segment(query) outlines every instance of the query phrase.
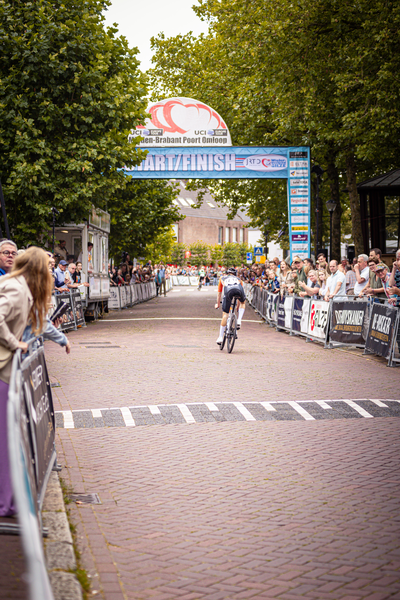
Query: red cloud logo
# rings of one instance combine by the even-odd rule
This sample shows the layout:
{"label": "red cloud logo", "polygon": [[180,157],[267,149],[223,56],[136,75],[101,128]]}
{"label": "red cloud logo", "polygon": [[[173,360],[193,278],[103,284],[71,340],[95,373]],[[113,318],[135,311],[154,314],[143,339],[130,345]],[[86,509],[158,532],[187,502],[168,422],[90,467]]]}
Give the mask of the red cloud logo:
{"label": "red cloud logo", "polygon": [[221,117],[215,111],[205,104],[195,100],[187,98],[173,98],[153,104],[149,109],[151,116],[151,122],[154,127],[162,129],[166,132],[172,133],[183,134],[193,130],[218,129],[225,129],[227,128]]}

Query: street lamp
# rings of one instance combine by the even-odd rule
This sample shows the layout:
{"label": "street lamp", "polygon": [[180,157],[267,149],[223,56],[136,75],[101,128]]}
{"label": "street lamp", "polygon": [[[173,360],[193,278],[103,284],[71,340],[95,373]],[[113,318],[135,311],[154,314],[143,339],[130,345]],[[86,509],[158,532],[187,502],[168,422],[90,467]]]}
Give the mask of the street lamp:
{"label": "street lamp", "polygon": [[333,199],[326,201],[326,205],[330,215],[330,255],[329,260],[332,260],[332,235],[333,215],[334,210],[335,212],[336,207],[336,203]]}
{"label": "street lamp", "polygon": [[267,259],[268,253],[268,236],[269,232],[268,230],[268,226],[270,223],[270,218],[267,217],[265,221],[266,225],[265,234],[265,244],[264,253]]}

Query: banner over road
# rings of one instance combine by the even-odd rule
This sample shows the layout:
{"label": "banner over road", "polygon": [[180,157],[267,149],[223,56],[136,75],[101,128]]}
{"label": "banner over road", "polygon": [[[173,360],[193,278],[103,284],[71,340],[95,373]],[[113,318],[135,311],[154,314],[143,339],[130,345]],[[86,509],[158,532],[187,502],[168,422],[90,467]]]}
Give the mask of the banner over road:
{"label": "banner over road", "polygon": [[286,179],[288,183],[288,219],[291,256],[297,255],[302,258],[310,256],[310,236],[311,232],[310,213],[310,147],[258,147],[254,146],[238,147],[192,147],[178,147],[146,148],[147,155],[140,165],[131,169],[125,169],[125,173],[136,179]]}

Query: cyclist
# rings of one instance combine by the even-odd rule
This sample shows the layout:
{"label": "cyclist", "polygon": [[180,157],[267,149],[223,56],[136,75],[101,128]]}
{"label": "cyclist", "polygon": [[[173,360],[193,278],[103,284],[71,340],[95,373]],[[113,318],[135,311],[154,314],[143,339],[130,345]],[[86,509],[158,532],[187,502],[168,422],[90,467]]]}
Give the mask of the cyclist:
{"label": "cyclist", "polygon": [[223,341],[230,309],[233,298],[237,297],[240,301],[238,314],[237,329],[240,329],[242,318],[245,311],[245,294],[242,281],[237,276],[235,268],[232,267],[227,270],[226,275],[221,276],[219,282],[218,287],[217,302],[214,307],[218,309],[220,305],[222,296],[223,294],[222,307],[223,314],[220,327],[220,333],[216,343],[220,345]]}

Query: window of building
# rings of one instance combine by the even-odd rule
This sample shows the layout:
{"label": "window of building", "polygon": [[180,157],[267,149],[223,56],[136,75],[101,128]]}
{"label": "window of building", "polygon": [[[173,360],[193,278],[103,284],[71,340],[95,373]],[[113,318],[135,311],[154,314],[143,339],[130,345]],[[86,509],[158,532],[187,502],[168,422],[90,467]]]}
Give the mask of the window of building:
{"label": "window of building", "polygon": [[171,201],[174,202],[172,203],[178,206],[180,206],[178,201],[175,199]]}
{"label": "window of building", "polygon": [[240,228],[239,231],[239,237],[240,243],[243,243],[244,239],[244,232],[243,228]]}
{"label": "window of building", "polygon": [[210,207],[214,209],[216,208],[214,204],[208,201],[207,202],[207,203]]}
{"label": "window of building", "polygon": [[190,205],[192,205],[196,203],[190,198],[186,198],[187,203]]}
{"label": "window of building", "polygon": [[229,243],[230,239],[230,229],[231,228],[227,227],[225,229],[225,242],[228,243]]}
{"label": "window of building", "polygon": [[238,241],[237,236],[237,228],[233,228],[232,231],[232,242],[236,243]]}
{"label": "window of building", "polygon": [[181,206],[186,206],[184,207],[188,206],[188,204],[184,198],[180,197],[178,197],[179,202],[183,205]]}
{"label": "window of building", "polygon": [[172,228],[173,230],[173,235],[176,241],[178,241],[178,224],[173,224]]}
{"label": "window of building", "polygon": [[218,244],[222,245],[223,243],[223,227],[219,227],[218,230]]}

